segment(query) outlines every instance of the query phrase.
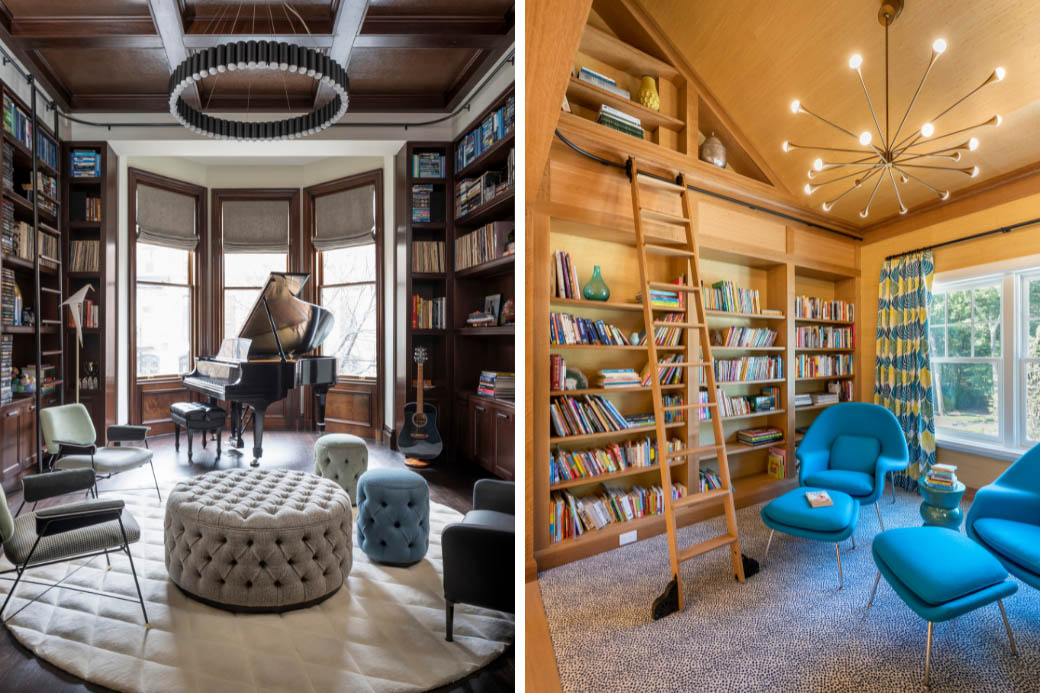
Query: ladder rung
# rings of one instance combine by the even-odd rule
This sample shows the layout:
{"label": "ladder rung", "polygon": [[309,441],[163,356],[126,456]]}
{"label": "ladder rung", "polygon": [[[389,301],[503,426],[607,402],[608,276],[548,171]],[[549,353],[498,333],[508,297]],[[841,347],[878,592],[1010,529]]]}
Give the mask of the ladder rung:
{"label": "ladder rung", "polygon": [[729,534],[725,534],[691,546],[679,551],[677,559],[680,563],[713,550],[727,546],[735,542],[737,537]]}
{"label": "ladder rung", "polygon": [[709,362],[658,362],[657,367],[659,369],[665,369],[675,367],[691,368],[702,367],[711,367],[713,364]]}
{"label": "ladder rung", "polygon": [[662,180],[643,171],[639,171],[639,179],[640,184],[680,193],[684,192],[686,188],[676,183]]}
{"label": "ladder rung", "polygon": [[695,257],[694,253],[688,250],[680,248],[653,244],[645,244],[644,247],[647,252],[658,255],[684,257]]}
{"label": "ladder rung", "polygon": [[688,293],[700,293],[700,287],[681,284],[677,284],[658,282],[649,282],[647,286],[651,289],[656,289],[668,291]]}
{"label": "ladder rung", "polygon": [[722,445],[709,445],[692,448],[687,448],[668,453],[666,457],[673,458],[685,457],[689,456],[698,455],[709,452],[715,452],[724,448]]}
{"label": "ladder rung", "polygon": [[696,409],[717,407],[717,403],[697,403],[695,404],[691,404],[675,405],[663,407],[663,411],[669,412],[672,411],[680,411]]}
{"label": "ladder rung", "polygon": [[706,502],[723,500],[726,495],[730,493],[728,488],[719,488],[697,493],[689,494],[680,499],[673,501],[673,508],[678,509],[678,508],[691,506]]}
{"label": "ladder rung", "polygon": [[690,220],[684,217],[674,215],[646,208],[641,208],[640,211],[643,216],[649,219],[663,223],[684,226],[690,224]]}
{"label": "ladder rung", "polygon": [[656,321],[652,322],[654,327],[676,327],[690,329],[704,328],[708,325],[701,323],[677,322]]}

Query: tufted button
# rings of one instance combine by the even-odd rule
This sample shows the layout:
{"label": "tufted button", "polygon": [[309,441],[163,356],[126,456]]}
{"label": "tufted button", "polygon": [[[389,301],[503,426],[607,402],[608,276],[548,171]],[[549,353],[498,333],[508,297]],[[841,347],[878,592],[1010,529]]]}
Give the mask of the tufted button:
{"label": "tufted button", "polygon": [[251,588],[253,585],[252,581],[248,581],[247,580],[246,585],[247,588]]}
{"label": "tufted button", "polygon": [[275,580],[274,585],[276,587],[280,587],[281,585],[280,581]]}
{"label": "tufted button", "polygon": [[265,561],[260,561],[259,563],[259,567],[261,568],[265,568],[266,566],[266,565]]}
{"label": "tufted button", "polygon": [[381,507],[387,507],[387,503],[385,501],[381,503]]}
{"label": "tufted button", "polygon": [[385,540],[382,540],[380,541],[381,545],[385,547],[387,544]]}
{"label": "tufted button", "polygon": [[238,565],[237,564],[237,560],[236,559],[232,559],[231,561],[231,565],[234,566]]}

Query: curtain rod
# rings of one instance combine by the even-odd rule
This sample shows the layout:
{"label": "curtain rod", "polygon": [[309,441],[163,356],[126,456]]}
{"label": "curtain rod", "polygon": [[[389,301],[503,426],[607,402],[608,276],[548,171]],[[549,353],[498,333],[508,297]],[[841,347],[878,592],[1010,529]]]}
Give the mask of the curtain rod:
{"label": "curtain rod", "polygon": [[931,250],[998,234],[1005,234],[1020,228],[1040,224],[1040,218],[1036,218],[1006,226],[996,228],[982,232],[932,245],[922,247],[890,255],[885,258],[886,261],[912,254]]}
{"label": "curtain rod", "polygon": [[[791,221],[799,223],[861,242],[864,240],[860,237],[793,216],[706,189],[691,185],[686,185],[689,190],[702,194],[746,207]],[[577,153],[602,164],[615,167],[626,171],[630,176],[630,165],[631,157],[623,164],[614,162],[582,149],[571,142],[556,129],[555,134],[561,141]],[[674,180],[646,172],[640,174],[670,183],[676,183],[678,179]]]}

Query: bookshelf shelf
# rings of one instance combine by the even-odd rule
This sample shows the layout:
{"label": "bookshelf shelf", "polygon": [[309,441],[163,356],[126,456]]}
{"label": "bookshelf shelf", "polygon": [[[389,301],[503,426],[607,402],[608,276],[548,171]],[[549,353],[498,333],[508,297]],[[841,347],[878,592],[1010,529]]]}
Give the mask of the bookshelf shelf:
{"label": "bookshelf shelf", "polygon": [[412,272],[411,276],[413,280],[419,280],[442,281],[447,277],[447,273],[435,272]]}
{"label": "bookshelf shelf", "polygon": [[507,325],[505,326],[473,327],[458,328],[457,333],[460,336],[471,336],[475,337],[484,336],[515,336],[515,325]]}
{"label": "bookshelf shelf", "polygon": [[455,271],[456,278],[481,278],[512,274],[515,270],[515,254],[510,254],[505,256],[483,263]]}
{"label": "bookshelf shelf", "polygon": [[578,104],[597,112],[600,105],[606,105],[626,113],[640,119],[644,130],[654,130],[658,128],[664,128],[677,132],[685,127],[685,123],[681,120],[650,109],[634,101],[592,84],[580,80],[572,75],[567,88],[567,97],[572,104]]}
{"label": "bookshelf shelf", "polygon": [[[17,256],[4,254],[2,260],[3,266],[9,266],[29,271],[34,271],[34,262]],[[40,269],[42,273],[49,274],[56,274],[58,270],[58,264],[41,259],[40,264]]]}
{"label": "bookshelf shelf", "polygon": [[828,402],[830,403],[825,403],[802,406],[795,408],[795,412],[814,411],[824,409],[839,403],[837,402]]}
{"label": "bookshelf shelf", "polygon": [[591,25],[586,25],[580,43],[579,51],[598,60],[609,63],[615,67],[628,73],[656,75],[668,79],[673,79],[679,76],[678,71],[670,65],[638,49]]}
{"label": "bookshelf shelf", "polygon": [[709,319],[709,323],[713,319],[717,321],[723,319],[746,319],[769,320],[784,321],[785,315],[775,315],[756,313],[748,313],[728,311],[706,310],[706,315]]}
{"label": "bookshelf shelf", "polygon": [[[600,394],[639,392],[644,392],[648,393],[652,391],[651,386],[628,386],[626,387],[598,388],[590,388],[570,390],[550,391],[550,396],[559,396],[570,395],[568,396]],[[674,384],[672,385],[661,385],[662,391],[673,391],[685,389],[686,384]]]}
{"label": "bookshelf shelf", "polygon": [[[629,311],[642,312],[642,304],[614,301],[597,301],[582,299],[551,298],[550,302],[550,306],[557,306],[566,309],[581,308],[607,310]],[[684,312],[686,308],[660,307],[655,307],[651,309],[656,312]]]}
{"label": "bookshelf shelf", "polygon": [[814,377],[801,377],[797,378],[797,382],[806,382],[823,381],[841,379],[851,379],[855,377],[854,374],[845,374],[841,375],[818,376]]}
{"label": "bookshelf shelf", "polygon": [[[717,381],[717,385],[725,387],[727,386],[750,385],[773,384],[784,383],[786,379],[762,379],[759,380]],[[704,387],[703,383],[701,386]]]}
{"label": "bookshelf shelf", "polygon": [[[556,344],[550,344],[550,350],[569,349],[602,350],[625,351],[647,351],[647,346],[643,345],[611,345],[569,344],[564,345]],[[681,351],[686,349],[682,346],[662,346],[657,346],[657,351]]]}
{"label": "bookshelf shelf", "polygon": [[713,352],[718,351],[735,351],[739,352],[743,351],[752,352],[772,352],[777,353],[784,352],[787,348],[780,346],[759,346],[755,347],[751,346],[730,346],[712,345]]}
{"label": "bookshelf shelf", "polygon": [[786,409],[776,409],[774,410],[752,412],[745,414],[726,416],[722,417],[724,421],[730,421],[750,419],[772,416],[786,413]]}
{"label": "bookshelf shelf", "polygon": [[497,219],[501,219],[503,215],[512,213],[515,202],[515,191],[511,189],[480,205],[464,215],[455,218],[455,227],[459,230],[461,236],[463,229],[467,231]]}
{"label": "bookshelf shelf", "polygon": [[[489,169],[504,166],[508,159],[510,150],[514,147],[515,130],[510,130],[506,135],[494,143],[482,154],[476,159],[455,173],[456,180],[473,176]],[[481,118],[477,118],[474,122],[479,123]],[[471,130],[472,125],[465,130]],[[512,86],[508,91],[512,92]]]}
{"label": "bookshelf shelf", "polygon": [[853,322],[824,319],[808,318],[797,317],[793,319],[797,323],[832,325],[852,327],[856,324]]}
{"label": "bookshelf shelf", "polygon": [[[782,448],[786,446],[786,439],[782,439],[776,441],[754,445],[737,442],[726,442],[726,451],[728,456],[732,456],[741,455],[761,450],[766,450],[772,447],[778,447]],[[717,457],[716,453],[707,452],[701,456],[701,459],[711,459]]]}
{"label": "bookshelf shelf", "polygon": [[[636,475],[651,472],[657,471],[661,468],[659,464],[642,467],[632,467],[615,472],[586,477],[582,477],[550,484],[550,490],[555,490],[580,486],[598,484],[607,481]],[[669,463],[671,467],[677,467],[687,463],[681,460]]]}
{"label": "bookshelf shelf", "polygon": [[853,348],[833,348],[811,347],[795,347],[795,353],[854,353],[855,349]]}

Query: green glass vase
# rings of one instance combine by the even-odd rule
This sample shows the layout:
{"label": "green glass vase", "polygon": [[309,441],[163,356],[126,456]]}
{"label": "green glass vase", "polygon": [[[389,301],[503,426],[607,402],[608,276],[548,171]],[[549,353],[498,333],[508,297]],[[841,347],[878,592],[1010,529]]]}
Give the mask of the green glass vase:
{"label": "green glass vase", "polygon": [[594,271],[592,276],[588,282],[583,286],[583,295],[586,300],[599,301],[608,301],[610,294],[610,290],[602,278],[599,266],[594,266]]}

